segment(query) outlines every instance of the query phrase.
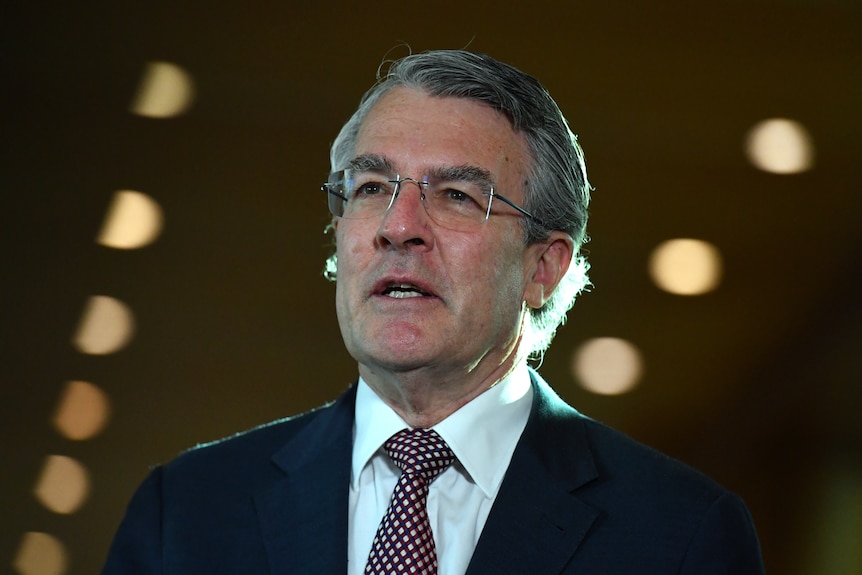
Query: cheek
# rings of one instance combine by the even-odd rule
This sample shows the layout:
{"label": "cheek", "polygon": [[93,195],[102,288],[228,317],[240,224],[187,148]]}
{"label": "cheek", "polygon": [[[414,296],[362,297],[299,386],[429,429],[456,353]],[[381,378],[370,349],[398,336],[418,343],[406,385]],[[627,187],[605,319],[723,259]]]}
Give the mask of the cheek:
{"label": "cheek", "polygon": [[361,253],[361,244],[362,230],[358,229],[355,223],[345,223],[343,220],[336,229],[335,236],[339,275],[342,271],[348,273],[357,267],[357,261]]}
{"label": "cheek", "polygon": [[336,302],[339,312],[341,312],[347,298],[350,286],[353,282],[356,257],[351,255],[352,246],[350,241],[352,236],[345,233],[347,226],[341,225],[336,230],[335,240],[336,244],[337,269],[336,284]]}
{"label": "cheek", "polygon": [[503,238],[498,242],[484,242],[480,249],[473,245],[465,248],[461,253],[464,257],[458,258],[458,270],[454,278],[458,285],[465,291],[466,299],[465,304],[469,306],[479,306],[485,311],[480,315],[499,315],[508,316],[512,311],[519,312],[523,298],[524,284],[524,271],[520,255],[522,246],[512,246]]}

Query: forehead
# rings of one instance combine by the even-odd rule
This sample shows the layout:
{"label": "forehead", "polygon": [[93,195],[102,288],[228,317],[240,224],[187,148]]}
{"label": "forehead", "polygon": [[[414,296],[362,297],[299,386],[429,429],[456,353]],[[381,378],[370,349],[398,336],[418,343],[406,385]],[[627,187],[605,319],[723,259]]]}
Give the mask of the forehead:
{"label": "forehead", "polygon": [[474,166],[488,171],[498,180],[522,178],[530,161],[525,138],[514,130],[506,117],[490,107],[478,101],[461,98],[431,96],[411,88],[399,87],[388,92],[374,105],[362,123],[356,142],[355,156],[371,154],[385,157],[393,164],[393,168],[403,173],[417,173],[435,166]]}

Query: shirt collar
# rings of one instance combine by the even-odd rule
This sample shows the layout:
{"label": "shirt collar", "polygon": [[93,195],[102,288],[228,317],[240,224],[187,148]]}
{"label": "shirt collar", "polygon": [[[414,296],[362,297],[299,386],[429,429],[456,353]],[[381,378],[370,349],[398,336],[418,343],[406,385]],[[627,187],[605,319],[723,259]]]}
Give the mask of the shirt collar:
{"label": "shirt collar", "polygon": [[[528,419],[532,398],[532,388],[526,363],[521,362],[508,376],[433,427],[448,444],[468,474],[487,497],[494,497],[499,489],[515,448]],[[357,489],[361,471],[390,436],[410,426],[393,410],[360,378],[357,391],[354,440],[351,483]]]}
{"label": "shirt collar", "polygon": [[358,489],[361,472],[373,456],[390,437],[399,431],[411,427],[372,390],[360,376],[357,389],[355,408],[355,419],[353,453],[351,480],[351,484],[354,489]]}

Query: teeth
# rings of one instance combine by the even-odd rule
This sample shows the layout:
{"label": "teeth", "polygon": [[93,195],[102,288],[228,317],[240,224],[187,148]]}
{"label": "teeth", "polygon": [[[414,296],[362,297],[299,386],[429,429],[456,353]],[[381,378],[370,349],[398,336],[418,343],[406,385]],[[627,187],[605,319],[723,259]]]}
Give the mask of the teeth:
{"label": "teeth", "polygon": [[421,293],[413,291],[390,291],[384,295],[394,298],[399,299],[409,298],[422,297]]}
{"label": "teeth", "polygon": [[423,295],[427,295],[412,284],[397,284],[388,288],[383,291],[383,295],[384,295],[398,299],[418,297],[422,297]]}

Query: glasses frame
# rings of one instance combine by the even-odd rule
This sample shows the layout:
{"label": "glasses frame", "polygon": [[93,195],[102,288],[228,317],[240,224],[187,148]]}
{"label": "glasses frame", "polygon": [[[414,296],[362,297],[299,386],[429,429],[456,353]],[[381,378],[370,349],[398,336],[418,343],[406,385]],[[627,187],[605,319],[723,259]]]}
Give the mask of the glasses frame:
{"label": "glasses frame", "polygon": [[[345,181],[344,174],[346,170],[340,170],[330,174],[329,180],[321,185],[321,191],[327,192],[329,197],[328,206],[331,214],[337,217],[343,217],[343,205],[349,202],[348,198],[335,188],[341,184],[342,188]],[[420,197],[427,213],[431,216],[430,212],[427,212],[427,205],[425,199],[424,187],[428,182],[409,177],[401,178],[400,174],[396,174],[395,179],[385,180],[395,186],[388,205],[381,215],[389,211],[400,193],[401,184],[405,182],[414,182],[420,190]],[[495,192],[492,184],[490,190],[483,193],[489,197],[488,206],[482,224],[489,219],[494,198],[498,199],[510,206],[529,219],[541,224],[541,220],[519,205],[502,195]],[[338,214],[331,196],[339,198],[342,202],[341,214]]]}

